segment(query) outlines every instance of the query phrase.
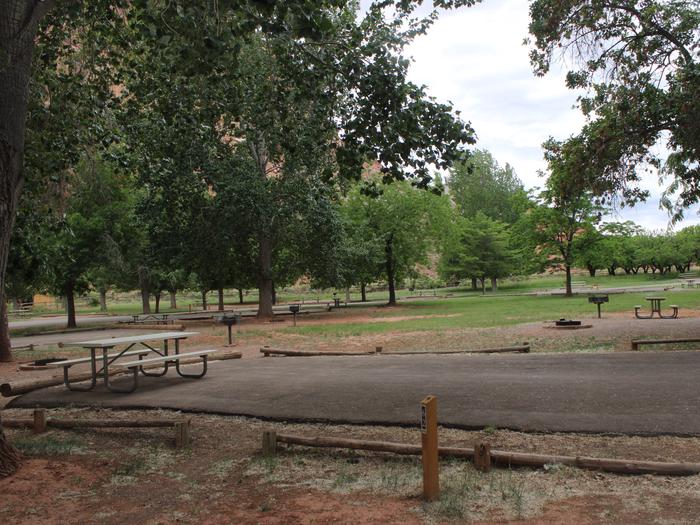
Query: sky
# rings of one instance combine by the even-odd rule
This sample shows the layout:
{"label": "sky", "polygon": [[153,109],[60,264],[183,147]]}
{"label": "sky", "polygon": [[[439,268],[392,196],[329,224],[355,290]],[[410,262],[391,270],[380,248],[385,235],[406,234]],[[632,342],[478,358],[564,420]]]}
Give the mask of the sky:
{"label": "sky", "polygon": [[[409,72],[410,80],[427,88],[427,92],[442,102],[450,100],[463,119],[469,121],[477,134],[477,148],[487,148],[501,165],[511,164],[527,189],[543,185],[544,179],[538,176],[538,170],[546,170],[541,145],[550,136],[562,140],[579,131],[585,120],[575,105],[577,93],[567,89],[564,83],[565,67],[555,68],[545,77],[535,77],[529,62],[528,49],[522,42],[528,36],[529,4],[526,0],[485,0],[476,6],[443,12],[426,34],[417,38],[407,49],[406,54],[414,59]],[[647,229],[664,230],[670,225],[667,213],[659,209],[659,198],[664,186],[659,184],[658,176],[648,175],[642,182],[642,187],[649,190],[652,196],[647,203],[620,210],[606,220],[631,220]],[[700,218],[695,210],[688,210],[685,220],[675,226],[676,230],[692,224],[700,224]],[[370,2],[362,0],[363,8]]]}

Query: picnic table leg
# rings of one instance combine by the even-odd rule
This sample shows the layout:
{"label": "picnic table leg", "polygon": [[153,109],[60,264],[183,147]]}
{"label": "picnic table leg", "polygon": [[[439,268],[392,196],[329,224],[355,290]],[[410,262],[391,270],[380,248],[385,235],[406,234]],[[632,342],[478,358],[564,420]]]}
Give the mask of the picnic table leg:
{"label": "picnic table leg", "polygon": [[131,393],[137,388],[138,384],[138,366],[134,366],[129,368],[132,373],[132,383],[130,387],[125,388],[121,388],[115,387],[110,384],[106,378],[105,385],[109,391],[117,393]]}
{"label": "picnic table leg", "polygon": [[85,387],[79,387],[71,385],[69,380],[68,373],[69,366],[63,366],[64,376],[64,383],[66,387],[70,390],[75,391],[89,391],[93,389],[96,385],[96,378],[97,374],[96,367],[96,363],[95,348],[90,348],[91,354],[91,382],[89,386]]}
{"label": "picnic table leg", "polygon": [[180,377],[197,379],[202,377],[206,375],[208,366],[207,354],[200,356],[202,360],[202,366],[203,368],[201,374],[191,374],[183,373],[180,368],[180,364],[179,360],[175,362],[176,370]]}
{"label": "picnic table leg", "polygon": [[678,316],[678,307],[672,307],[672,313],[669,315],[662,315],[659,311],[659,316],[664,319],[676,319]]}
{"label": "picnic table leg", "polygon": [[[164,364],[164,368],[161,372],[157,373],[146,372],[143,367],[139,367],[140,372],[145,376],[152,377],[161,377],[168,373],[169,362],[166,361]],[[168,356],[168,340],[166,339],[163,346],[164,356]],[[139,356],[139,360],[141,360],[141,356]]]}

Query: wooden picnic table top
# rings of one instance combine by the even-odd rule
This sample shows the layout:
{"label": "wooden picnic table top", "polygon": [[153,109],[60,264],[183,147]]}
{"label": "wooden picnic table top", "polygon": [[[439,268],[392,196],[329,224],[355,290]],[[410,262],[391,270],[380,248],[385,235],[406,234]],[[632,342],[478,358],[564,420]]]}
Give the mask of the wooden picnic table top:
{"label": "wooden picnic table top", "polygon": [[664,297],[657,296],[653,296],[651,297],[646,297],[645,299],[649,301],[661,300],[666,300],[666,298]]}
{"label": "wooden picnic table top", "polygon": [[112,347],[119,344],[132,343],[137,343],[147,341],[179,339],[184,339],[190,336],[199,334],[199,332],[164,332],[130,336],[76,342],[71,344],[71,346],[80,346],[86,348],[99,348]]}

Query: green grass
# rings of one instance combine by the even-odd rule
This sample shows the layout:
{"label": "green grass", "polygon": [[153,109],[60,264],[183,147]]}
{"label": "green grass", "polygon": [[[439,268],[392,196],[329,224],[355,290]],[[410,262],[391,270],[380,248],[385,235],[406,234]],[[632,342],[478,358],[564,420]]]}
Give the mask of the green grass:
{"label": "green grass", "polygon": [[[585,295],[568,298],[560,296],[479,296],[458,297],[446,300],[430,300],[403,304],[397,309],[388,308],[384,311],[373,316],[388,319],[384,322],[366,322],[290,327],[284,328],[280,331],[305,335],[333,336],[337,337],[384,333],[392,331],[434,331],[511,325],[526,322],[554,320],[562,317],[581,319],[596,317],[596,306],[589,303]],[[648,303],[645,298],[649,293],[610,294],[610,302],[603,305],[602,312],[628,312],[632,314],[634,305],[641,304],[648,310]],[[667,299],[666,304],[678,304],[682,316],[683,308],[700,309],[700,289],[662,292]],[[391,321],[393,316],[442,316],[438,317]]]}
{"label": "green grass", "polygon": [[50,456],[70,454],[79,454],[84,452],[84,446],[82,442],[73,438],[67,437],[58,437],[51,435],[40,435],[42,436],[20,437],[14,438],[11,443],[19,450],[26,455],[31,456]]}

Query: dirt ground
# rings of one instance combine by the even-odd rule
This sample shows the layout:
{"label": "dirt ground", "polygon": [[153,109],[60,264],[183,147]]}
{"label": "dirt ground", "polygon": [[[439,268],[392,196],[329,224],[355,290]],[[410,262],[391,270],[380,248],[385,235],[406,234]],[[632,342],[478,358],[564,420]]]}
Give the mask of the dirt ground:
{"label": "dirt ground", "polygon": [[[0,481],[0,522],[23,524],[106,523],[298,524],[549,523],[696,523],[700,505],[700,477],[621,476],[552,465],[542,469],[495,469],[487,474],[476,472],[468,461],[443,461],[441,465],[441,501],[429,505],[421,502],[421,469],[419,459],[377,453],[281,446],[277,456],[268,459],[260,453],[261,434],[266,430],[309,436],[344,436],[418,444],[419,430],[406,428],[281,424],[243,418],[192,415],[192,445],[186,450],[174,449],[171,429],[55,430],[36,436],[25,430],[9,429],[8,436],[26,456],[21,470],[13,477]],[[492,429],[476,432],[440,429],[441,445],[467,446],[484,439],[496,449],[672,461],[700,461],[700,439],[671,437],[652,438],[563,434],[528,434]],[[110,411],[97,409],[55,409],[51,417],[102,417],[106,418],[179,417],[169,412]],[[28,417],[28,410],[5,410],[3,418]]]}
{"label": "dirt ground", "polygon": [[[0,481],[0,523],[211,524],[300,524],[577,523],[697,523],[700,512],[700,476],[680,477],[614,475],[549,464],[545,469],[496,469],[486,474],[475,471],[470,463],[455,460],[441,462],[441,501],[429,504],[421,501],[421,468],[419,459],[376,453],[282,446],[275,458],[262,457],[260,447],[263,430],[310,436],[338,436],[419,444],[420,432],[414,428],[341,426],[266,422],[255,419],[206,415],[186,415],[192,418],[192,445],[177,451],[171,429],[52,430],[36,437],[26,430],[6,429],[9,438],[24,454],[22,468],[15,476]],[[442,348],[477,348],[529,341],[535,352],[568,351],[627,351],[632,337],[697,335],[700,320],[696,312],[684,312],[684,320],[638,322],[626,314],[609,314],[585,330],[558,331],[543,323],[529,323],[507,327],[423,333],[390,332],[378,335],[328,339],[279,332],[278,328],[292,323],[244,322],[235,349],[241,351],[244,359],[260,358],[259,348],[264,345],[291,348],[358,350],[382,346],[384,350]],[[488,428],[478,432],[440,429],[440,444],[466,447],[485,440],[495,449],[529,452],[668,461],[700,462],[700,438],[521,433]],[[66,408],[51,410],[50,417],[123,418],[182,417],[178,413]],[[376,320],[373,311],[342,311],[304,317],[304,324]],[[199,324],[190,327],[203,333],[187,342],[187,347],[220,347],[224,341],[224,327]],[[50,376],[57,371],[19,372],[14,364],[0,364],[0,381]],[[3,410],[2,418],[31,417],[28,410]],[[66,355],[81,355],[81,350],[64,349]]]}

